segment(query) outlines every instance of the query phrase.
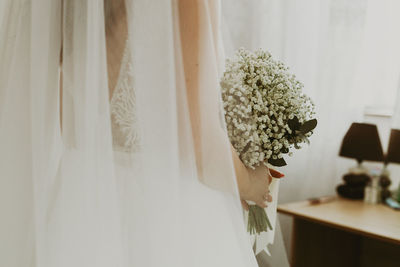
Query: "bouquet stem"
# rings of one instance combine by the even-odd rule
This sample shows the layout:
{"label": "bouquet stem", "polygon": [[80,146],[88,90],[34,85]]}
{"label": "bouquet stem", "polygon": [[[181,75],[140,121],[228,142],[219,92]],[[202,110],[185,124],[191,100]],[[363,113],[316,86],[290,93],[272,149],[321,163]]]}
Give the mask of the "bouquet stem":
{"label": "bouquet stem", "polygon": [[266,232],[269,230],[267,229],[273,230],[272,226],[266,213],[264,208],[262,208],[256,205],[249,205],[248,223],[247,227],[247,231],[251,234],[255,234],[255,233],[259,234],[262,232]]}

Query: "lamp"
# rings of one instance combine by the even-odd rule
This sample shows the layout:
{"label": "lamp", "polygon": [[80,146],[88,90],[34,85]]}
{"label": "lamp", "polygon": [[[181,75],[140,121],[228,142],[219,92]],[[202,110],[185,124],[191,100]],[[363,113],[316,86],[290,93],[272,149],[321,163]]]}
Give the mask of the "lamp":
{"label": "lamp", "polygon": [[[373,124],[359,123],[353,123],[349,129],[343,139],[339,155],[343,157],[353,158],[356,159],[360,167],[363,160],[383,162],[384,158],[382,147],[379,136],[377,127]],[[400,157],[400,151],[399,154]]]}
{"label": "lamp", "polygon": [[[384,189],[383,191],[384,193],[383,197],[388,197],[391,195],[389,190],[388,187],[390,186],[391,182],[389,177],[389,173],[386,168],[386,166],[390,163],[400,163],[400,130],[394,129],[392,129],[391,132],[389,141],[388,150],[385,159],[385,164],[383,174],[381,178],[381,185]],[[397,194],[397,201],[399,201],[400,203],[400,185]]]}
{"label": "lamp", "polygon": [[392,163],[400,163],[400,130],[392,129],[391,131],[388,148],[387,154],[385,158],[385,164]]}
{"label": "lamp", "polygon": [[356,159],[358,163],[357,168],[351,168],[349,174],[344,175],[343,179],[345,183],[337,187],[337,192],[344,197],[356,199],[362,199],[364,196],[364,188],[370,179],[365,168],[363,168],[361,164],[363,160],[384,162],[384,157],[381,143],[376,125],[363,123],[352,123],[352,124],[345,135],[343,139],[339,154],[341,156]]}

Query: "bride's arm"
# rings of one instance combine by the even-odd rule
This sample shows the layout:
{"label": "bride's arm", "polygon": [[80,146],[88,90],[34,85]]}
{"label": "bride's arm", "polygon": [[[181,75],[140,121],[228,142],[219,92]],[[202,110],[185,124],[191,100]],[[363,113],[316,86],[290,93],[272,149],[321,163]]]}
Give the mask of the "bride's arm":
{"label": "bride's arm", "polygon": [[[253,201],[261,207],[266,207],[264,195],[268,193],[266,190],[268,189],[269,181],[266,176],[268,169],[263,173],[259,173],[261,177],[258,177],[255,172],[252,176],[250,171],[245,166],[240,159],[235,149],[231,146],[232,156],[236,177],[240,196],[242,200],[242,204],[245,209],[248,209],[248,205],[244,200],[249,200]],[[261,192],[256,192],[258,188]]]}
{"label": "bride's arm", "polygon": [[[204,109],[208,109],[209,114],[218,113],[219,108],[218,103],[219,94],[215,89],[208,92],[201,91],[209,87],[204,84],[204,79],[215,79],[210,71],[210,77],[205,78],[204,73],[207,66],[202,66],[203,62],[207,62],[204,58],[208,56],[213,50],[209,43],[214,41],[214,49],[216,40],[210,40],[209,25],[202,25],[208,23],[213,24],[213,18],[205,19],[208,16],[217,14],[216,10],[206,10],[216,8],[211,5],[203,5],[204,3],[198,0],[179,0],[179,22],[183,61],[190,117],[192,126],[193,137],[196,153],[197,164],[201,173],[204,157],[203,152],[204,144],[202,141],[218,145],[226,143],[228,137],[221,127],[213,127],[212,140],[203,140],[204,129],[208,125],[201,124],[204,120]],[[242,199],[250,200],[262,207],[266,206],[265,201],[268,200],[268,186],[271,179],[271,175],[265,166],[261,166],[253,170],[246,168],[240,159],[235,149],[231,147],[232,157],[240,195]],[[208,102],[203,99],[205,93],[210,94],[207,96],[210,101]],[[217,124],[212,118],[208,118],[209,122]],[[210,86],[216,87],[219,85],[209,82]]]}
{"label": "bride's arm", "polygon": [[240,194],[244,208],[248,210],[248,204],[244,200],[249,200],[255,202],[258,206],[262,207],[266,207],[266,201],[271,202],[272,198],[269,193],[268,187],[272,180],[272,178],[281,178],[285,176],[281,173],[273,169],[270,169],[263,165],[257,167],[253,170],[245,167],[238,155],[235,149],[231,145],[232,156]]}

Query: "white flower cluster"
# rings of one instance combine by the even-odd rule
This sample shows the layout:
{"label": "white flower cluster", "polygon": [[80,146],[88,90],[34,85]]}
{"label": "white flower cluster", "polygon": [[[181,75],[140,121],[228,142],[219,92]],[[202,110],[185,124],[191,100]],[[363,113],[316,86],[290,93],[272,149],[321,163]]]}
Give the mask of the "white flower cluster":
{"label": "white flower cluster", "polygon": [[303,86],[282,62],[274,60],[269,52],[259,50],[254,53],[241,48],[237,51],[234,58],[226,61],[226,70],[221,80],[222,95],[229,138],[232,144],[239,154],[241,159],[246,166],[255,167],[262,163],[270,162],[274,166],[273,161],[282,160],[282,155],[288,153],[294,145],[297,149],[299,143],[308,142],[308,138],[313,132],[302,133],[290,127],[293,123],[301,125],[314,116],[314,105],[310,98],[302,93]]}

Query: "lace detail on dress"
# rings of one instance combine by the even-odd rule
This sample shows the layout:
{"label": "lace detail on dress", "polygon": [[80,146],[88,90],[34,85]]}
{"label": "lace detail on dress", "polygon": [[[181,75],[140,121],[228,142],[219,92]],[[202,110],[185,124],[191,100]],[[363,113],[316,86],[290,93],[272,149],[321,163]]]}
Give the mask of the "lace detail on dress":
{"label": "lace detail on dress", "polygon": [[135,92],[133,86],[133,74],[131,58],[129,47],[129,38],[126,43],[118,79],[116,86],[114,90],[110,105],[111,111],[112,131],[114,148],[128,152],[133,152],[139,149],[139,136],[137,126],[137,118],[135,105],[136,101]]}

